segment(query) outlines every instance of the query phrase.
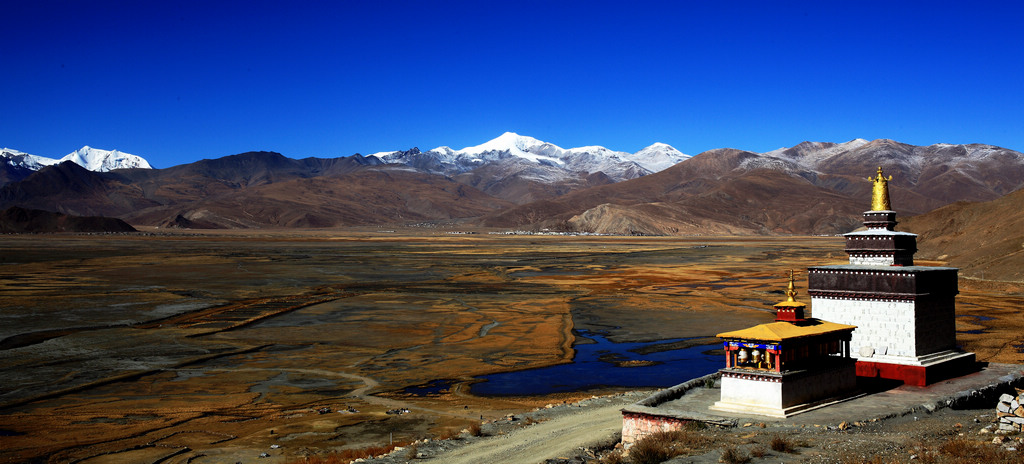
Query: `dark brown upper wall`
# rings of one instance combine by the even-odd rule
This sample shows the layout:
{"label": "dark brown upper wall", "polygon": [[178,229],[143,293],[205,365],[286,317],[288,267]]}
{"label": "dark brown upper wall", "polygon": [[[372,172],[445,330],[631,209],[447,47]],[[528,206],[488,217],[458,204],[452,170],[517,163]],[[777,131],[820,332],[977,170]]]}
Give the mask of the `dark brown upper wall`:
{"label": "dark brown upper wall", "polygon": [[808,294],[812,296],[841,296],[859,298],[915,300],[923,297],[958,294],[957,268],[940,267],[904,266],[883,267],[846,265],[822,266],[808,268]]}

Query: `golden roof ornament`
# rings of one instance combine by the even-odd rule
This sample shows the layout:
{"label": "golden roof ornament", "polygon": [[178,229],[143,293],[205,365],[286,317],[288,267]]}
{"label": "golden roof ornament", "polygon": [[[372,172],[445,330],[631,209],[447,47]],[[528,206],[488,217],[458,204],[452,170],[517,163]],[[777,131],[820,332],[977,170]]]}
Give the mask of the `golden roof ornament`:
{"label": "golden roof ornament", "polygon": [[805,321],[804,315],[804,311],[806,304],[796,301],[794,297],[798,294],[795,288],[795,272],[791,269],[786,292],[787,300],[774,305],[776,312],[776,321],[784,321],[798,323]]}
{"label": "golden roof ornament", "polygon": [[787,298],[788,296],[787,302],[795,302],[795,296],[797,295],[797,291],[795,289],[795,284],[794,271],[790,269],[790,277],[786,292]]}
{"label": "golden roof ornament", "polygon": [[881,167],[878,167],[876,178],[869,178],[868,180],[873,182],[872,197],[871,211],[890,211],[891,209],[888,188],[888,181],[892,180],[891,174],[887,179],[883,176]]}

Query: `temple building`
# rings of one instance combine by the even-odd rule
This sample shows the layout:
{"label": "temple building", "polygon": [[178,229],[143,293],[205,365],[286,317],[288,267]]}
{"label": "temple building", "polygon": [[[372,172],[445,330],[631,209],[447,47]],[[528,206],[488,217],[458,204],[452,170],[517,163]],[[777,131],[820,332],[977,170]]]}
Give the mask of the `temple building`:
{"label": "temple building", "polygon": [[850,357],[851,334],[857,327],[804,317],[805,304],[795,301],[794,279],[791,271],[787,293],[788,299],[775,305],[777,321],[741,330],[717,334],[723,340],[726,357],[726,367],[721,370],[721,400],[710,407],[714,410],[784,418],[842,398],[856,390],[856,375],[854,362]]}
{"label": "temple building", "polygon": [[839,323],[857,326],[850,342],[858,376],[900,380],[907,384],[921,386],[964,373],[975,365],[974,354],[957,350],[955,331],[955,296],[958,292],[957,268],[915,266],[913,258],[917,250],[915,234],[895,231],[896,213],[891,210],[888,187],[891,176],[885,179],[880,166],[873,181],[872,210],[864,213],[865,230],[845,234],[849,265],[816,266],[808,268],[808,288],[814,316]]}
{"label": "temple building", "polygon": [[[793,273],[787,290],[788,299],[775,305],[776,321],[716,335],[724,340],[725,366],[716,374],[693,379],[663,390],[623,409],[622,441],[626,447],[650,433],[680,429],[693,421],[726,426],[736,417],[756,415],[782,418],[860,396],[871,397],[857,386],[862,377],[891,379],[913,386],[924,386],[977,370],[974,354],[960,351],[956,345],[955,298],[958,292],[958,270],[950,267],[915,266],[916,234],[895,231],[896,215],[889,202],[888,180],[879,168],[874,179],[871,210],[864,213],[865,230],[844,234],[849,264],[808,267],[808,289],[814,318],[805,317],[806,305],[797,301]],[[716,376],[720,376],[720,392],[705,388]]]}

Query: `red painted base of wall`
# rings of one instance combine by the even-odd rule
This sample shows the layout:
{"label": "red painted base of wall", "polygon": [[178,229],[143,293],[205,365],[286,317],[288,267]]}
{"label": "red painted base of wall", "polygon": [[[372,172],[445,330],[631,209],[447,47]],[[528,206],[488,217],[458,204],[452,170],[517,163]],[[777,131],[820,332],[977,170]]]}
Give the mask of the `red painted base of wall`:
{"label": "red painted base of wall", "polygon": [[903,381],[905,385],[926,386],[947,379],[960,376],[977,370],[974,356],[951,360],[953,361],[927,366],[915,366],[864,361],[856,361],[856,375],[859,377],[878,378]]}
{"label": "red painted base of wall", "polygon": [[665,432],[675,430],[681,430],[688,423],[693,421],[657,415],[623,411],[623,427],[621,440],[624,446],[628,448],[634,443],[644,437],[652,433],[659,432]]}

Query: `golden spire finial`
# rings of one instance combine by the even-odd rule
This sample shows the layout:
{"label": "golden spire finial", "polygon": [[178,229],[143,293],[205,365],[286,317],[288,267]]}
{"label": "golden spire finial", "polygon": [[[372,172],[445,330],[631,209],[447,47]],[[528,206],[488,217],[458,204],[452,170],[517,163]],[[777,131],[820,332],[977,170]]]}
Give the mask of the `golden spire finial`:
{"label": "golden spire finial", "polygon": [[873,182],[871,210],[874,211],[890,211],[891,209],[887,182],[892,180],[891,174],[887,179],[883,176],[881,167],[878,167],[876,178],[869,178],[868,180]]}
{"label": "golden spire finial", "polygon": [[797,291],[795,289],[795,282],[794,271],[790,269],[790,277],[789,282],[787,288],[786,294],[788,297],[787,302],[795,302],[795,296],[797,295]]}

